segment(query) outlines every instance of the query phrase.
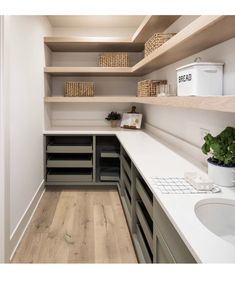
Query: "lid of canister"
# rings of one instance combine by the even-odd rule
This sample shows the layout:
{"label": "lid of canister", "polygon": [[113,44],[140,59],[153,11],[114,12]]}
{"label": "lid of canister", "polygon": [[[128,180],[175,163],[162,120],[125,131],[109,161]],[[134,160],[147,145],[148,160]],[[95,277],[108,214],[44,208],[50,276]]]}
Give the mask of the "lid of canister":
{"label": "lid of canister", "polygon": [[195,62],[188,64],[180,67],[175,70],[179,70],[193,66],[206,66],[204,65],[210,66],[208,65],[215,66],[223,66],[224,64],[224,63],[208,62]]}

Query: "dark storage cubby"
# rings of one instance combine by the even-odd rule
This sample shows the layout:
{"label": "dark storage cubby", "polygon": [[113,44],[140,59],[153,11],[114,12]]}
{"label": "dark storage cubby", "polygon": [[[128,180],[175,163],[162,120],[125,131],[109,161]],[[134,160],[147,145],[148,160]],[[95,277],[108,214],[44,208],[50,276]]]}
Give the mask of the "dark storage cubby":
{"label": "dark storage cubby", "polygon": [[74,146],[88,146],[92,145],[92,136],[85,136],[81,135],[83,136],[49,136],[48,139],[49,140],[48,145],[55,145],[61,146],[59,145]]}
{"label": "dark storage cubby", "polygon": [[99,182],[115,182],[119,181],[120,177],[120,144],[116,136],[96,136],[96,181]]}
{"label": "dark storage cubby", "polygon": [[92,169],[90,168],[49,168],[47,171],[47,181],[50,182],[72,182],[76,181],[81,182],[91,182],[92,180]]}
{"label": "dark storage cubby", "polygon": [[82,135],[76,136],[78,135],[69,136],[71,135],[57,135],[55,136],[46,136],[45,148],[46,154],[45,160],[46,172],[46,179],[48,184],[52,185],[52,183],[56,185],[60,185],[64,183],[73,183],[91,182],[94,180],[93,173],[93,136]]}
{"label": "dark storage cubby", "polygon": [[[144,232],[141,226],[141,225],[136,224],[138,225],[138,230],[140,231],[140,235],[142,239],[138,239],[140,240],[138,241],[143,240],[144,247],[140,247],[144,250],[147,249],[147,253],[150,259],[150,261],[145,261],[147,262],[151,262],[152,264],[153,260],[153,256],[152,252],[150,248]],[[141,251],[143,252],[145,251]],[[144,254],[146,253],[142,253]],[[145,260],[147,260],[146,258]]]}
{"label": "dark storage cubby", "polygon": [[128,198],[130,203],[132,202],[132,198],[129,190],[125,184],[124,182],[124,189],[126,194]]}
{"label": "dark storage cubby", "polygon": [[120,169],[117,167],[103,167],[105,168],[100,168],[99,175],[100,173],[100,180],[103,181],[119,181],[120,177]]}
{"label": "dark storage cubby", "polygon": [[153,221],[150,216],[148,212],[142,202],[143,201],[138,201],[139,207],[140,207],[145,219],[146,220],[151,231],[153,234]]}
{"label": "dark storage cubby", "polygon": [[144,190],[148,196],[151,200],[152,204],[153,202],[153,194],[146,183],[145,182],[142,178],[143,177],[139,177],[138,179],[143,187],[144,189]]}
{"label": "dark storage cubby", "polygon": [[128,164],[129,168],[131,168],[131,160],[127,153],[124,151],[123,155],[125,159]]}

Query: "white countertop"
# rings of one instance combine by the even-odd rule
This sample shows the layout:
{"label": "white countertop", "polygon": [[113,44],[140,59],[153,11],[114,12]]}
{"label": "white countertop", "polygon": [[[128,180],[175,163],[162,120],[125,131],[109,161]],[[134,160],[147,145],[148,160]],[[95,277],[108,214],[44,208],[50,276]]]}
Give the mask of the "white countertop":
{"label": "white countertop", "polygon": [[104,127],[90,128],[86,127],[82,128],[78,128],[70,129],[61,128],[43,131],[45,135],[82,135],[86,134],[103,135],[116,135],[138,170],[141,174],[165,212],[180,235],[197,262],[208,263],[235,263],[235,246],[223,240],[208,230],[197,218],[194,211],[195,204],[202,199],[215,198],[223,198],[235,200],[235,188],[222,188],[222,193],[210,194],[163,194],[152,185],[152,177],[183,177],[185,172],[194,172],[205,173],[190,162],[143,131],[139,130],[127,130],[120,128],[102,128]]}

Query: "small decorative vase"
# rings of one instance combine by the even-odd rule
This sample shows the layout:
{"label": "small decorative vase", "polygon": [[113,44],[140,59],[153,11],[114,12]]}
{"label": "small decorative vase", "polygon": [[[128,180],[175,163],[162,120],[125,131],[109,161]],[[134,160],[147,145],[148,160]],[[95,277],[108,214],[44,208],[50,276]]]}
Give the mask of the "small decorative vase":
{"label": "small decorative vase", "polygon": [[118,121],[116,120],[111,120],[111,126],[112,128],[116,128],[118,123]]}
{"label": "small decorative vase", "polygon": [[230,167],[220,166],[215,163],[212,162],[211,158],[210,158],[206,161],[208,161],[208,176],[215,184],[226,187],[231,187],[235,186],[235,167]]}

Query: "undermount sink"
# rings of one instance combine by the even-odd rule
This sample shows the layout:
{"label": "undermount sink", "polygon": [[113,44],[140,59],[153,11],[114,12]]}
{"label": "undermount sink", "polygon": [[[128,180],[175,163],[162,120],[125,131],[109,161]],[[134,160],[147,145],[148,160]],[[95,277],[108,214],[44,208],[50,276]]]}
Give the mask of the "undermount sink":
{"label": "undermount sink", "polygon": [[207,199],[199,201],[195,206],[195,211],[196,215],[202,224],[206,227],[212,232],[224,240],[235,245],[235,201],[227,199],[211,198],[212,199]]}

